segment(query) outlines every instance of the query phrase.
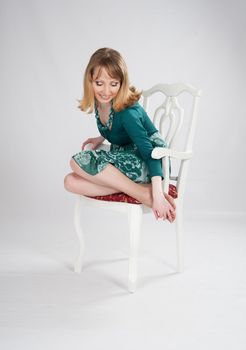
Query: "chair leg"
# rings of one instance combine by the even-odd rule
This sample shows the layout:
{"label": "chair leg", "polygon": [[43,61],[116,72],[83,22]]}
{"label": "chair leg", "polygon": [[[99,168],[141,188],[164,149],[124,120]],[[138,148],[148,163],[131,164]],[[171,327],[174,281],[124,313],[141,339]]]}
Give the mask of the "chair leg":
{"label": "chair leg", "polygon": [[80,273],[81,272],[83,260],[85,246],[84,248],[84,241],[83,232],[81,226],[80,218],[81,210],[81,201],[82,199],[80,195],[78,195],[76,201],[74,215],[74,222],[75,230],[79,240],[79,254],[74,264],[74,271],[78,273]]}
{"label": "chair leg", "polygon": [[130,244],[129,265],[129,269],[128,288],[129,292],[133,293],[136,289],[137,279],[137,261],[138,253],[140,238],[140,233],[142,218],[142,208],[138,205],[133,205],[129,208],[128,215],[128,219],[130,231]]}
{"label": "chair leg", "polygon": [[176,214],[176,234],[177,254],[177,271],[181,273],[182,272],[184,271],[184,245],[183,226],[183,209],[182,202],[181,202],[179,203],[178,204]]}

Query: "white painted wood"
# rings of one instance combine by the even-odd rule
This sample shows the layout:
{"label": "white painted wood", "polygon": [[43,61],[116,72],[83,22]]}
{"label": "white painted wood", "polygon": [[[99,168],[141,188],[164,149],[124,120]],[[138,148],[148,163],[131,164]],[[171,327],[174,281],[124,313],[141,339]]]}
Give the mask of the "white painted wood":
{"label": "white painted wood", "polygon": [[[165,138],[168,144],[168,148],[156,147],[152,152],[152,157],[156,159],[162,159],[165,176],[163,183],[163,189],[167,194],[170,182],[175,180],[179,198],[175,200],[177,213],[175,225],[176,231],[177,253],[177,271],[181,273],[184,269],[184,246],[183,209],[183,202],[189,162],[192,157],[192,148],[197,120],[198,105],[201,94],[201,91],[187,84],[179,83],[181,84],[157,84],[150,89],[143,91],[143,107],[148,112],[150,96],[158,92],[163,94],[164,100],[160,105],[156,106],[152,119],[156,127]],[[127,214],[129,223],[130,239],[129,269],[128,282],[128,288],[129,292],[135,292],[137,283],[137,260],[140,237],[140,231],[143,214],[153,213],[151,209],[141,204],[141,205],[103,201],[83,196],[78,196],[75,209],[75,229],[79,239],[80,245],[80,253],[75,265],[75,271],[80,273],[84,252],[84,245],[83,234],[79,219],[81,210],[80,206],[81,202],[84,206],[92,206],[99,209],[107,209]],[[191,115],[191,120],[184,150],[180,151],[175,148],[176,143],[183,125],[184,117],[184,109],[180,104],[178,98],[182,93],[186,93],[190,94],[193,100]],[[180,160],[180,165],[177,177],[169,174],[169,158],[174,158]],[[98,148],[108,150],[110,146],[107,141]],[[165,130],[164,123],[169,120],[169,126],[167,131]]]}
{"label": "white painted wood", "polygon": [[183,160],[192,158],[192,152],[183,152],[177,151],[173,149],[160,147],[155,147],[152,152],[152,158],[159,159],[167,156],[178,159]]}
{"label": "white painted wood", "polygon": [[137,283],[137,262],[139,246],[140,238],[140,231],[142,219],[142,213],[143,215],[142,206],[140,205],[133,205],[133,204],[128,206],[128,220],[130,232],[130,243],[129,266],[128,289],[131,293],[135,292]]}
{"label": "white painted wood", "polygon": [[182,200],[178,200],[175,202],[177,207],[176,212],[176,218],[175,222],[176,228],[176,236],[177,256],[177,271],[180,273],[184,271],[184,235],[183,230],[184,232],[183,223],[183,202]]}
{"label": "white painted wood", "polygon": [[85,247],[84,244],[84,238],[80,220],[80,217],[82,196],[78,195],[77,195],[75,208],[74,217],[74,221],[75,231],[78,237],[79,241],[79,253],[74,265],[74,271],[78,273],[80,273],[81,272],[84,254]]}
{"label": "white painted wood", "polygon": [[163,172],[165,180],[163,182],[163,191],[164,193],[168,193],[169,189],[170,180],[170,176],[169,161],[169,157],[163,157],[162,162],[163,170],[164,170]]}
{"label": "white painted wood", "polygon": [[[163,184],[163,191],[167,193],[169,188],[170,181],[169,166],[169,158],[173,158],[181,160],[177,177],[170,177],[177,182],[176,183],[178,194],[178,200],[175,201],[177,206],[176,227],[177,251],[177,270],[181,273],[184,269],[184,249],[183,242],[184,238],[183,219],[183,201],[189,162],[192,157],[192,148],[197,120],[198,105],[201,94],[201,90],[196,89],[190,85],[180,83],[182,84],[157,84],[150,89],[143,92],[143,104],[148,114],[149,99],[154,93],[159,92],[163,93],[164,97],[164,100],[156,109],[153,116],[153,122],[163,136],[166,134],[165,139],[169,147],[167,148],[156,147],[152,152],[152,157],[156,159],[162,159],[162,161],[165,177]],[[191,94],[193,98],[189,129],[185,145],[185,149],[182,151],[175,150],[176,141],[182,128],[184,117],[184,110],[178,100],[179,95],[185,92]],[[164,123],[167,119],[169,122],[169,128],[165,134]]]}
{"label": "white painted wood", "polygon": [[[183,92],[187,92],[191,94],[193,96],[201,96],[201,90],[197,89],[192,86],[188,84],[180,83],[176,83],[178,84],[157,84],[151,88],[142,92],[142,94],[144,97],[153,95],[154,93],[159,92],[163,93],[167,96],[177,96]],[[147,105],[147,102],[145,102],[145,109]]]}

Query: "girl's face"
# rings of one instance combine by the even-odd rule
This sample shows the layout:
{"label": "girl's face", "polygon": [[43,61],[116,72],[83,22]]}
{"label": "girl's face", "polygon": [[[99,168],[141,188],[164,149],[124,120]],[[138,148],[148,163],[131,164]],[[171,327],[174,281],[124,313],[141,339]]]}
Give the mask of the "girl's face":
{"label": "girl's face", "polygon": [[98,71],[100,67],[97,67],[93,75],[92,84],[94,95],[97,101],[101,104],[109,104],[112,99],[115,98],[120,88],[120,80],[113,78],[109,75],[104,67],[102,67],[100,74],[101,75],[97,77],[98,73]]}

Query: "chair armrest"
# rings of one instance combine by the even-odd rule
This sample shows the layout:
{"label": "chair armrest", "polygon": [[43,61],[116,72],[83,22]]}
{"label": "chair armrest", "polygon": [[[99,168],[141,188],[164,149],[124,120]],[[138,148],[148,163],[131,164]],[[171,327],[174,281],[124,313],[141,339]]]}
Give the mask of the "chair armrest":
{"label": "chair armrest", "polygon": [[162,157],[168,156],[179,159],[183,160],[187,160],[192,158],[192,152],[181,152],[173,150],[169,148],[157,147],[155,147],[152,152],[151,154],[152,158],[157,159],[164,158]]}

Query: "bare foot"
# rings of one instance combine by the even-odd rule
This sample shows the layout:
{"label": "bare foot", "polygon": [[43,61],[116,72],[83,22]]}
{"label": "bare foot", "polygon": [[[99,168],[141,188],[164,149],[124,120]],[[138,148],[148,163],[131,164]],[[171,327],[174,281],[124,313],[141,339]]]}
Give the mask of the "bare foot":
{"label": "bare foot", "polygon": [[165,193],[164,194],[165,199],[169,202],[169,204],[173,207],[174,211],[171,211],[172,221],[169,222],[173,222],[175,220],[176,216],[176,205],[174,201],[173,196],[172,198],[169,194]]}
{"label": "bare foot", "polygon": [[[152,192],[152,185],[150,184],[138,184],[142,187],[141,194],[141,198],[140,202],[149,207],[150,208],[152,208],[153,203]],[[169,222],[173,222],[175,220],[176,216],[176,211],[175,213],[176,207],[174,200],[169,194],[165,193],[164,192],[164,196],[166,200],[167,200],[174,210],[171,212],[170,210],[172,217],[172,221]]]}
{"label": "bare foot", "polygon": [[174,201],[173,196],[172,198],[169,194],[165,193],[164,194],[165,198],[170,204],[174,209],[176,209],[176,205]]}

